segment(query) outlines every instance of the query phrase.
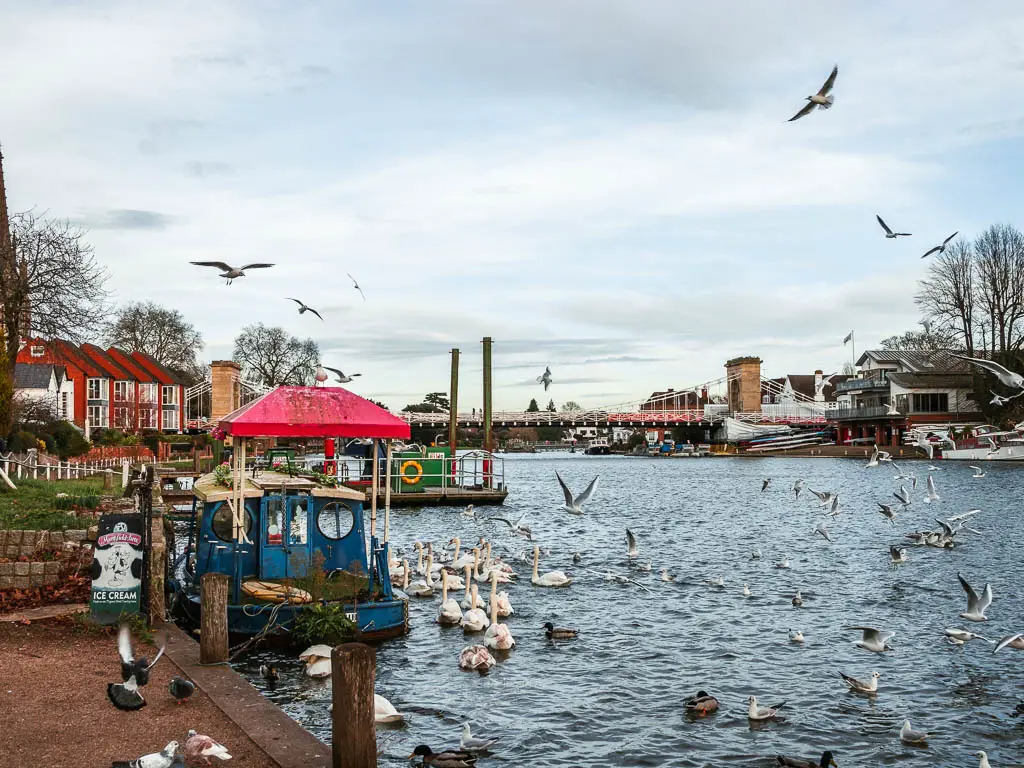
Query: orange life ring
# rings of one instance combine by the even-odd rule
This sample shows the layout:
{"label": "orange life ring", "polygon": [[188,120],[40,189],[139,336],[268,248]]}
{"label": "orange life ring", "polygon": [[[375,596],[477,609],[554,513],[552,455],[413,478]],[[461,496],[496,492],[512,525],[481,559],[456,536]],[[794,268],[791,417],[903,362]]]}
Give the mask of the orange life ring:
{"label": "orange life ring", "polygon": [[[418,461],[412,460],[406,460],[400,467],[400,472],[403,483],[410,485],[414,485],[420,482],[423,475],[423,467]],[[405,471],[409,468],[415,469],[415,475],[407,475]]]}

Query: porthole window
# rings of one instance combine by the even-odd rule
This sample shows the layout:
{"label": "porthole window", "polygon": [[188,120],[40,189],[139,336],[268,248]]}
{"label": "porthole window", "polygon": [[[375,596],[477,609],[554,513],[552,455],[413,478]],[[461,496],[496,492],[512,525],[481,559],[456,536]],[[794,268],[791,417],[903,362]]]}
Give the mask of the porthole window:
{"label": "porthole window", "polygon": [[[216,537],[226,542],[233,542],[233,514],[230,507],[227,503],[222,503],[214,514],[211,523],[211,527]],[[245,532],[250,541],[254,523],[252,515],[246,509],[246,527]]]}
{"label": "porthole window", "polygon": [[353,529],[355,522],[355,516],[350,507],[342,502],[335,501],[327,504],[321,509],[317,517],[317,524],[320,531],[327,538],[337,540],[346,537]]}

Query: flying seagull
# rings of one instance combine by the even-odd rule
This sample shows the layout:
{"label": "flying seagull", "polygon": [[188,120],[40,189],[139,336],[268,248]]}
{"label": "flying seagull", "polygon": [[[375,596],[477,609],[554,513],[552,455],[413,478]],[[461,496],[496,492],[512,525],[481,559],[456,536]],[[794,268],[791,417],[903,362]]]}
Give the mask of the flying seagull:
{"label": "flying seagull", "polygon": [[767,478],[762,481],[762,483],[761,492],[765,491],[771,482],[771,478]]}
{"label": "flying seagull", "polygon": [[562,489],[565,498],[564,509],[568,512],[574,514],[583,514],[582,506],[589,501],[595,491],[598,484],[599,476],[596,476],[582,493],[578,496],[574,498],[571,492],[556,470],[556,477]]}
{"label": "flying seagull", "polygon": [[1013,648],[1019,650],[1024,650],[1024,633],[1018,633],[1013,635],[1009,635],[1000,639],[996,645],[993,654],[1007,647]]}
{"label": "flying seagull", "polygon": [[793,490],[795,494],[795,499],[799,498],[800,493],[804,487],[805,483],[801,478],[795,481],[793,486]]}
{"label": "flying seagull", "polygon": [[627,528],[626,530],[628,547],[627,550],[627,555],[630,557],[637,557],[639,553],[636,542],[635,536],[631,530]]}
{"label": "flying seagull", "polygon": [[890,564],[893,569],[897,569],[901,565],[909,561],[906,549],[894,546],[890,546]]}
{"label": "flying seagull", "polygon": [[177,741],[170,741],[161,752],[146,755],[130,761],[115,761],[111,764],[112,768],[170,768],[174,762],[175,758],[175,754],[179,745]]}
{"label": "flying seagull", "polygon": [[977,622],[988,621],[985,613],[993,599],[993,595],[990,584],[986,584],[981,596],[975,590],[959,572],[957,576],[965,592],[967,593],[968,603],[967,611],[959,614],[960,617],[970,621]]}
{"label": "flying seagull", "polygon": [[911,236],[911,233],[907,233],[893,232],[880,216],[876,214],[876,218],[879,223],[886,233],[885,236],[888,239],[894,239],[903,236]]}
{"label": "flying seagull", "polygon": [[945,239],[941,245],[932,248],[921,256],[922,259],[927,257],[935,253],[945,253],[946,248],[949,243],[958,233],[958,230]]}
{"label": "flying seagull", "polygon": [[365,295],[363,291],[354,277],[350,273],[346,273],[352,282],[355,289],[359,291],[364,301],[366,300]]}
{"label": "flying seagull", "polygon": [[323,366],[324,369],[335,374],[339,383],[348,383],[354,380],[354,378],[363,375],[360,373],[353,374],[350,376],[345,375],[341,370],[325,366]]}
{"label": "flying seagull", "polygon": [[545,372],[541,376],[537,377],[537,382],[543,384],[545,392],[549,387],[552,382],[552,377],[550,367],[546,367]]}
{"label": "flying seagull", "polygon": [[315,315],[323,321],[323,319],[319,312],[311,307],[308,306],[298,299],[287,297],[292,301],[296,302],[299,306],[298,310],[300,315],[304,314],[308,311]]}
{"label": "flying seagull", "polygon": [[245,276],[245,271],[254,268],[268,268],[275,265],[271,263],[251,263],[238,268],[233,267],[223,262],[190,262],[191,264],[200,266],[215,267],[222,271],[221,277],[226,278],[228,286],[232,283],[235,278]]}
{"label": "flying seagull", "polygon": [[892,524],[895,524],[895,514],[891,506],[880,502],[876,502],[880,509],[877,511]]}
{"label": "flying seagull", "polygon": [[1024,390],[1024,375],[1019,374],[1009,370],[1001,365],[993,361],[957,355],[952,355],[955,357],[983,369],[996,376],[1001,383],[1009,387]]}
{"label": "flying seagull", "polygon": [[808,104],[801,109],[796,115],[789,119],[790,122],[797,120],[807,115],[817,107],[821,109],[830,109],[834,101],[834,97],[829,93],[832,89],[838,73],[838,66],[835,66],[827,79],[821,88],[816,94],[806,97]]}
{"label": "flying seagull", "polygon": [[847,626],[843,629],[850,630],[858,630],[862,631],[862,639],[853,643],[857,646],[873,652],[880,653],[886,650],[892,650],[887,641],[896,634],[890,631],[883,631],[871,627],[861,626]]}

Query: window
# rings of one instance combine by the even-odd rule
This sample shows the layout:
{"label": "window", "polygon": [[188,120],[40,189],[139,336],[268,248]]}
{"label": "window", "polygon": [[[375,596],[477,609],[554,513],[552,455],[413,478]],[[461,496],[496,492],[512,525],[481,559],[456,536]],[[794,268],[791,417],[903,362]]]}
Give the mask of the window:
{"label": "window", "polygon": [[915,393],[912,395],[913,411],[919,413],[927,413],[948,412],[948,393]]}
{"label": "window", "polygon": [[105,380],[98,378],[88,378],[88,399],[93,400],[101,400],[106,399],[106,389],[103,385]]}
{"label": "window", "polygon": [[153,408],[139,408],[139,429],[157,429],[157,411]]}
{"label": "window", "polygon": [[353,529],[355,522],[354,515],[350,507],[343,503],[335,501],[327,504],[322,508],[317,517],[317,524],[320,531],[327,538],[337,540],[346,537]]}
{"label": "window", "polygon": [[104,428],[108,427],[108,410],[106,406],[94,405],[88,406],[88,423],[91,428]]}
{"label": "window", "polygon": [[30,353],[32,357],[43,357],[45,354],[45,348],[40,345],[34,345],[30,347]]}
{"label": "window", "polygon": [[169,409],[165,408],[162,413],[163,419],[162,429],[166,431],[175,430],[179,429],[178,420],[178,413],[177,409]]}
{"label": "window", "polygon": [[177,386],[162,386],[162,401],[163,405],[177,405]]}
{"label": "window", "polygon": [[115,401],[126,402],[134,402],[134,381],[114,381],[114,397]]}
{"label": "window", "polygon": [[134,430],[134,409],[127,407],[119,407],[115,406],[114,411],[114,426],[120,429],[130,431]]}
{"label": "window", "polygon": [[[234,537],[233,532],[233,514],[230,506],[226,503],[222,503],[214,514],[211,523],[211,527],[214,534],[220,539],[224,541],[233,541]],[[247,508],[246,512],[245,529],[246,537],[251,538],[254,522],[251,512]]]}
{"label": "window", "polygon": [[71,393],[65,391],[61,393],[59,416],[65,420],[70,420],[72,416],[71,409]]}
{"label": "window", "polygon": [[158,394],[157,389],[158,385],[154,383],[141,383],[139,386],[140,402],[144,404],[156,404]]}

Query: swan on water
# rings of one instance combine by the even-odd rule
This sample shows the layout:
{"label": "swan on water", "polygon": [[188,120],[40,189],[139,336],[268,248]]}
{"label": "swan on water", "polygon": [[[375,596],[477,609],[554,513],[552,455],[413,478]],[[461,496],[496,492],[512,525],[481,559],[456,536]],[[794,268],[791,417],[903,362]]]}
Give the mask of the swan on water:
{"label": "swan on water", "polygon": [[447,571],[442,571],[442,601],[436,621],[440,624],[445,625],[455,625],[461,623],[463,616],[462,611],[457,601],[453,598],[448,598],[448,584],[449,576]]}
{"label": "swan on water", "polygon": [[465,670],[487,670],[497,662],[486,647],[482,645],[472,645],[465,648],[460,652],[459,659],[459,667]]}
{"label": "swan on water", "polygon": [[498,602],[497,591],[497,575],[493,573],[490,604],[490,625],[487,629],[484,638],[484,645],[493,650],[509,650],[515,647],[515,641],[508,626],[499,622],[497,606]]}
{"label": "swan on water", "polygon": [[[462,618],[461,625],[465,631],[470,633],[482,631],[489,626],[490,621],[486,613],[480,608],[471,608],[465,612]],[[471,588],[472,592],[472,602],[475,604],[478,600],[478,592],[477,587],[474,583]]]}
{"label": "swan on water", "polygon": [[568,577],[564,572],[559,570],[547,572],[542,575],[538,576],[539,552],[539,547],[535,545],[534,548],[532,584],[541,587],[564,587],[572,584],[572,578]]}
{"label": "swan on water", "polygon": [[309,647],[299,655],[299,659],[306,663],[305,671],[306,675],[312,678],[322,678],[329,677],[332,673],[331,658],[332,648],[324,644],[318,644]]}

